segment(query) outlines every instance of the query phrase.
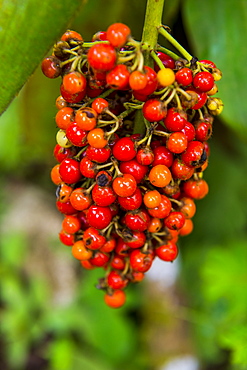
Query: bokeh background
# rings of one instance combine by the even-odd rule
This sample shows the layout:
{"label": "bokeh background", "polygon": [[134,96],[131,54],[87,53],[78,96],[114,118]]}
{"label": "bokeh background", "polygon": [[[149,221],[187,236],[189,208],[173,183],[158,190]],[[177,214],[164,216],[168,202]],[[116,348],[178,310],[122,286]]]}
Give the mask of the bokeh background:
{"label": "bokeh background", "polygon": [[[38,10],[34,0],[2,0],[0,10],[0,96],[2,107],[11,101],[11,96],[25,82],[24,86],[0,118],[0,192],[1,298],[0,302],[1,322],[1,370],[76,370],[247,370],[247,136],[246,71],[247,49],[247,2],[243,0],[165,0],[163,22],[171,27],[173,35],[194,55],[201,59],[212,59],[223,72],[223,78],[219,83],[219,97],[223,99],[225,106],[222,115],[215,120],[213,137],[210,141],[211,148],[210,163],[204,175],[210,186],[209,196],[197,203],[194,232],[179,242],[180,252],[178,260],[172,264],[155,264],[144,282],[128,289],[127,305],[117,311],[104,306],[102,293],[94,287],[103,271],[82,271],[68,249],[57,238],[62,218],[55,208],[55,189],[50,180],[50,171],[55,162],[52,154],[57,130],[54,122],[56,98],[59,94],[60,81],[45,79],[40,70],[40,62],[67,27],[79,31],[88,42],[93,34],[115,22],[124,22],[130,26],[134,38],[140,41],[144,19],[146,0],[108,0],[66,1],[56,7],[51,1],[44,0]],[[44,21],[44,6],[50,6],[49,17]],[[161,38],[159,43],[170,46]]]}

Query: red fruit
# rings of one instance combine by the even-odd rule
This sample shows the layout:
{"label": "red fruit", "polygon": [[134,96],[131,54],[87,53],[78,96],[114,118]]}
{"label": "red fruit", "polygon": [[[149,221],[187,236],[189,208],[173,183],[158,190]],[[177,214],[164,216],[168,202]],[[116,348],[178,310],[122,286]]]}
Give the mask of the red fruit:
{"label": "red fruit", "polygon": [[116,63],[117,55],[115,49],[112,45],[108,44],[100,44],[100,43],[92,46],[89,50],[87,56],[88,61],[91,67],[96,70],[103,71],[108,71],[112,69],[115,65]]}
{"label": "red fruit", "polygon": [[129,137],[123,137],[116,142],[112,149],[112,153],[115,158],[120,161],[129,161],[133,159],[136,155],[136,150],[134,141]]}
{"label": "red fruit", "polygon": [[172,165],[173,161],[173,153],[164,146],[161,146],[161,145],[153,149],[154,157],[154,159],[152,163],[152,166],[160,165],[164,165],[168,167],[169,167]]}
{"label": "red fruit", "polygon": [[157,99],[153,98],[148,100],[144,103],[144,104],[142,109],[144,118],[148,120],[149,122],[153,122],[160,121],[164,119],[166,115],[166,109],[161,101]]}
{"label": "red fruit", "polygon": [[161,202],[162,198],[161,194],[156,190],[151,190],[146,192],[143,199],[144,203],[147,208],[154,208],[158,207]]}
{"label": "red fruit", "polygon": [[186,121],[184,128],[180,131],[185,134],[187,138],[188,142],[194,140],[195,136],[195,130],[194,126],[190,122]]}
{"label": "red fruit", "polygon": [[194,174],[194,168],[186,164],[181,160],[178,158],[176,158],[173,163],[171,167],[171,171],[174,179],[187,180]]}
{"label": "red fruit", "polygon": [[103,111],[109,107],[109,103],[104,99],[99,97],[94,100],[92,104],[92,108],[98,113],[96,114],[101,114]]}
{"label": "red fruit", "polygon": [[75,120],[78,125],[82,130],[89,131],[95,128],[97,124],[97,112],[92,108],[88,107],[84,107],[82,108],[81,108],[77,111],[75,116]]}
{"label": "red fruit", "polygon": [[87,132],[79,127],[79,125],[75,122],[71,123],[70,123],[66,130],[66,136],[67,138],[71,143],[72,144],[76,146],[81,147],[85,146],[87,143]]}
{"label": "red fruit", "polygon": [[62,243],[67,246],[72,246],[74,244],[74,240],[75,238],[74,234],[67,233],[65,230],[61,230],[61,232],[59,234],[59,238]]}
{"label": "red fruit", "polygon": [[59,211],[64,214],[68,215],[72,215],[77,213],[77,210],[71,205],[70,201],[64,202],[62,202],[58,200],[57,202],[56,200],[56,206]]}
{"label": "red fruit", "polygon": [[[166,68],[174,69],[175,67],[175,61],[168,55],[162,52],[159,51],[156,53],[159,58],[163,64]],[[160,69],[156,63],[154,67],[154,68],[156,72],[160,70]]]}
{"label": "red fruit", "polygon": [[92,192],[92,198],[96,205],[103,206],[108,206],[114,202],[116,201],[117,196],[114,192],[112,188],[108,186],[104,187],[101,187],[96,184],[93,189]]}
{"label": "red fruit", "polygon": [[129,211],[137,209],[141,206],[142,202],[142,195],[140,189],[137,187],[135,191],[132,196],[124,197],[118,197],[118,202],[121,207],[126,210],[130,210]]}
{"label": "red fruit", "polygon": [[152,264],[153,260],[153,254],[148,252],[144,253],[141,250],[137,249],[135,250],[133,250],[130,254],[130,265],[134,271],[143,272],[145,272],[149,270]]}
{"label": "red fruit", "polygon": [[123,64],[120,64],[116,66],[107,74],[106,79],[107,84],[109,87],[110,88],[118,90],[126,89],[129,85],[129,79],[130,73],[127,67]]}
{"label": "red fruit", "polygon": [[212,89],[214,85],[214,79],[211,73],[206,71],[201,71],[203,72],[199,72],[194,76],[193,81],[193,83],[194,87],[200,91],[205,92],[206,92]]}
{"label": "red fruit", "polygon": [[50,56],[42,60],[41,69],[42,71],[45,76],[52,79],[57,77],[60,76],[62,70],[60,64],[60,62],[58,58],[54,56]]}
{"label": "red fruit", "polygon": [[105,146],[104,148],[96,148],[89,146],[88,147],[86,151],[86,155],[89,160],[99,163],[103,163],[108,161],[107,160],[110,158],[111,152],[111,150],[109,146]]}
{"label": "red fruit", "polygon": [[79,221],[78,217],[70,215],[66,215],[62,223],[62,227],[65,232],[68,233],[73,234],[79,231],[81,226],[80,219]]}
{"label": "red fruit", "polygon": [[[146,96],[152,94],[156,89],[158,84],[157,80],[157,76],[156,72],[152,68],[148,66],[144,66],[144,71],[146,75],[147,81],[147,82],[146,86],[142,89],[140,89],[136,90],[137,96],[140,95]],[[140,99],[139,99],[139,100],[143,101]],[[144,101],[146,100],[145,98]]]}
{"label": "red fruit", "polygon": [[106,33],[107,40],[111,43],[110,44],[116,48],[118,48],[122,46],[127,42],[131,32],[129,27],[126,25],[122,23],[115,23],[111,25],[110,25],[107,30]]}
{"label": "red fruit", "polygon": [[185,217],[183,213],[182,212],[172,211],[174,212],[170,212],[170,214],[166,217],[164,221],[164,225],[169,229],[174,230],[178,230],[182,228],[185,222]]}
{"label": "red fruit", "polygon": [[154,154],[152,150],[149,146],[147,146],[143,148],[138,150],[136,156],[136,161],[142,165],[149,165],[153,162],[154,158]]}
{"label": "red fruit", "polygon": [[128,235],[128,241],[126,241],[127,246],[133,249],[139,248],[143,247],[146,241],[146,236],[144,232],[138,231],[132,231],[131,234],[132,235],[130,240],[130,235],[128,230],[127,237]]}
{"label": "red fruit", "polygon": [[135,179],[138,185],[144,178],[148,171],[148,167],[140,164],[135,159],[131,159],[133,160],[122,162],[119,167],[119,168],[122,173],[128,174],[132,175]]}
{"label": "red fruit", "polygon": [[145,88],[147,84],[147,78],[146,74],[138,70],[136,70],[132,72],[129,77],[129,84],[131,89],[135,91],[137,91],[141,90]]}
{"label": "red fruit", "polygon": [[167,243],[158,247],[155,249],[155,253],[160,259],[164,261],[171,262],[175,260],[178,254],[178,248],[176,244],[170,241],[167,241]]}
{"label": "red fruit", "polygon": [[187,115],[184,111],[180,111],[175,108],[170,108],[167,110],[167,114],[164,120],[164,122],[165,126],[168,131],[181,131],[184,127],[186,122],[187,116]]}
{"label": "red fruit", "polygon": [[137,184],[135,179],[132,175],[128,174],[124,174],[121,176],[119,176],[115,178],[112,184],[113,189],[118,196],[125,197],[129,197],[133,195],[137,187]]}
{"label": "red fruit", "polygon": [[91,161],[86,155],[80,162],[80,169],[81,173],[84,177],[91,178],[95,178],[95,177],[97,173],[96,164]]}
{"label": "red fruit", "polygon": [[185,236],[190,234],[193,230],[194,224],[193,226],[193,221],[190,219],[186,219],[185,222],[184,226],[179,230],[179,235],[181,236]]}
{"label": "red fruit", "polygon": [[170,171],[168,167],[164,165],[156,165],[150,170],[149,175],[149,180],[151,184],[157,187],[164,187],[169,184],[172,179],[172,176]]}
{"label": "red fruit", "polygon": [[73,157],[76,153],[75,147],[74,149],[73,147],[67,148],[62,147],[58,144],[56,144],[54,148],[53,154],[57,161],[61,163],[64,159]]}
{"label": "red fruit", "polygon": [[167,140],[166,145],[167,147],[172,153],[179,154],[185,151],[188,143],[186,135],[181,132],[174,132],[170,134]]}
{"label": "red fruit", "polygon": [[158,207],[152,208],[153,209],[148,209],[149,214],[153,217],[158,218],[164,218],[168,216],[171,210],[172,204],[171,206],[171,202],[165,195],[161,195],[161,201]]}
{"label": "red fruit", "polygon": [[85,90],[87,82],[85,76],[80,73],[76,71],[72,71],[67,74],[64,75],[62,83],[63,83],[63,87],[66,92],[73,95],[76,94],[77,94]]}
{"label": "red fruit", "polygon": [[195,127],[195,134],[196,140],[198,140],[202,142],[209,140],[212,134],[212,125],[210,122],[204,121],[198,121],[194,123]]}
{"label": "red fruit", "polygon": [[99,231],[93,227],[89,227],[89,228],[85,230],[83,236],[83,240],[85,244],[85,246],[91,250],[97,250],[101,248],[105,243],[106,242],[106,238],[102,235],[101,235]]}
{"label": "red fruit", "polygon": [[105,137],[105,133],[103,129],[99,128],[94,128],[93,130],[89,131],[87,137],[88,144],[95,148],[104,148],[108,143],[107,139]]}
{"label": "red fruit", "polygon": [[89,259],[89,261],[93,266],[100,267],[104,267],[108,262],[110,258],[109,255],[100,251],[96,251],[93,256],[93,257]]}
{"label": "red fruit", "polygon": [[80,164],[77,160],[70,158],[66,158],[68,159],[65,159],[61,162],[59,167],[59,171],[62,181],[68,184],[72,184],[77,182],[81,179]]}
{"label": "red fruit", "polygon": [[108,274],[107,278],[107,282],[108,286],[112,288],[113,289],[121,289],[125,288],[128,283],[128,279],[127,279],[118,272],[113,270]]}
{"label": "red fruit", "polygon": [[70,93],[66,91],[62,83],[60,87],[60,92],[62,96],[65,100],[66,102],[71,103],[77,103],[81,101],[82,101],[86,94],[86,89],[83,90],[77,93],[73,94]]}
{"label": "red fruit", "polygon": [[130,230],[139,231],[143,231],[147,230],[148,227],[150,222],[150,216],[149,216],[147,211],[145,210],[138,210],[138,212],[133,212],[135,213],[130,212],[126,213],[124,217],[123,222]]}
{"label": "red fruit", "polygon": [[91,204],[92,204],[92,200],[90,194],[89,194],[82,188],[77,188],[73,190],[70,196],[70,201],[72,205],[75,209],[80,211],[88,209]]}
{"label": "red fruit", "polygon": [[185,196],[195,199],[200,199],[204,198],[207,194],[209,190],[209,189],[208,185],[206,181],[202,179],[196,180],[190,179],[183,184],[183,189]]}
{"label": "red fruit", "polygon": [[118,308],[124,305],[126,301],[126,295],[124,291],[120,290],[116,290],[112,292],[114,293],[106,293],[104,297],[104,300],[107,305],[112,308]]}
{"label": "red fruit", "polygon": [[95,228],[98,229],[103,229],[107,227],[110,223],[112,219],[112,215],[111,211],[109,207],[103,207],[95,205],[91,205],[88,210],[87,215],[87,219],[90,225]]}
{"label": "red fruit", "polygon": [[207,159],[207,154],[205,149],[204,148],[204,144],[199,141],[192,141],[190,142],[189,142],[186,150],[181,156],[182,161],[186,164],[192,167],[196,168],[201,166]]}
{"label": "red fruit", "polygon": [[178,83],[184,86],[187,86],[191,84],[193,80],[193,75],[192,70],[186,67],[183,67],[175,73],[175,77],[177,82]]}
{"label": "red fruit", "polygon": [[57,125],[60,129],[65,130],[66,130],[69,125],[73,122],[74,122],[74,115],[75,117],[74,110],[70,107],[64,107],[57,112],[55,119]]}
{"label": "red fruit", "polygon": [[198,99],[196,103],[190,109],[197,110],[203,107],[206,103],[207,99],[207,95],[206,93],[199,90],[195,88],[191,87],[186,90],[187,93],[193,92],[191,93],[196,93]]}

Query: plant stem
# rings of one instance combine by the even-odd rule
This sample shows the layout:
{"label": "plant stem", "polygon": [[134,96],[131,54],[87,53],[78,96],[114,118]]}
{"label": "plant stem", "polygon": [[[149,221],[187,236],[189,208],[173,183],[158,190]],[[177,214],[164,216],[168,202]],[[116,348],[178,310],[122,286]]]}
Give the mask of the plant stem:
{"label": "plant stem", "polygon": [[181,55],[189,61],[191,61],[193,58],[174,38],[164,27],[160,26],[158,32],[163,36],[179,51]]}
{"label": "plant stem", "polygon": [[[164,4],[164,0],[147,0],[146,11],[141,42],[142,42],[143,46],[144,64],[148,66],[153,67],[153,60],[150,54],[150,50],[156,49],[159,32],[158,29],[161,23],[162,16]],[[134,127],[133,133],[145,133],[145,125],[141,110],[137,112],[136,111]]]}

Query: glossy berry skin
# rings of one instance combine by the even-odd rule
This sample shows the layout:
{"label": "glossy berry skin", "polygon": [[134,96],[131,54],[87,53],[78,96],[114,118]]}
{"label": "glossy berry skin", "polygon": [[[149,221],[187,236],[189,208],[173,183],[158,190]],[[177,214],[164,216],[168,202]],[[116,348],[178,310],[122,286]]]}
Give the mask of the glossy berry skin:
{"label": "glossy berry skin", "polygon": [[173,211],[166,217],[164,221],[164,225],[169,229],[174,230],[178,230],[182,228],[185,222],[185,217],[183,213],[181,212]]}
{"label": "glossy berry skin", "polygon": [[100,114],[109,107],[109,105],[108,101],[102,98],[99,97],[97,98],[93,101],[91,107],[92,105],[92,108],[98,113],[96,114]]}
{"label": "glossy berry skin", "polygon": [[77,182],[81,179],[80,164],[77,160],[70,158],[66,158],[68,159],[65,159],[61,162],[59,167],[59,171],[62,181],[68,184],[72,184]]}
{"label": "glossy berry skin", "polygon": [[152,150],[149,146],[145,146],[147,147],[142,148],[137,151],[136,158],[137,162],[143,165],[149,165],[153,162],[154,158],[154,154]]}
{"label": "glossy berry skin", "polygon": [[64,183],[61,183],[58,187],[56,192],[57,200],[59,200],[61,202],[65,203],[70,200],[70,196],[73,190],[73,188],[71,186]]}
{"label": "glossy berry skin", "polygon": [[160,219],[158,218],[153,217],[152,219],[151,217],[150,223],[148,227],[148,232],[153,233],[157,233],[162,227],[162,223]]}
{"label": "glossy berry skin", "polygon": [[85,261],[89,260],[92,256],[92,251],[87,249],[83,240],[82,240],[75,242],[73,246],[72,245],[72,250],[71,250],[73,257],[81,261]]}
{"label": "glossy berry skin", "polygon": [[70,215],[66,215],[62,223],[62,229],[67,233],[73,234],[79,231],[81,226],[80,220],[75,216]]}
{"label": "glossy berry skin", "polygon": [[183,227],[179,230],[179,236],[186,236],[190,234],[193,230],[194,227],[193,222],[191,219],[187,218],[185,221],[185,223]]}
{"label": "glossy berry skin", "polygon": [[171,262],[175,260],[177,258],[178,252],[178,248],[176,244],[170,241],[167,241],[167,243],[156,248],[155,250],[155,254],[162,260],[167,262]]}
{"label": "glossy berry skin", "polygon": [[154,122],[159,121],[164,119],[166,115],[166,110],[163,105],[161,101],[157,99],[153,98],[148,100],[144,103],[144,104],[142,109],[144,118],[148,120],[150,122]]}
{"label": "glossy berry skin", "polygon": [[75,120],[78,125],[82,130],[89,131],[95,128],[97,124],[97,113],[93,108],[87,107],[83,107],[83,108],[78,109],[75,115]]}
{"label": "glossy berry skin", "polygon": [[119,167],[119,168],[122,173],[131,174],[135,179],[138,185],[144,178],[148,171],[148,167],[140,164],[135,159],[131,159],[133,160],[123,162],[122,161]]}
{"label": "glossy berry skin", "polygon": [[[162,52],[159,51],[156,53],[159,58],[163,64],[164,66],[164,67],[172,69],[176,68],[175,67],[175,61],[168,55]],[[159,71],[160,68],[155,64],[154,68],[156,72]]]}
{"label": "glossy berry skin", "polygon": [[128,279],[127,279],[118,272],[113,270],[108,274],[107,279],[107,285],[113,289],[122,289],[126,287],[128,283]]}
{"label": "glossy berry skin", "polygon": [[204,198],[207,194],[209,190],[209,188],[207,182],[203,179],[196,180],[190,179],[183,184],[183,191],[186,196],[191,198],[194,199],[200,199]]}
{"label": "glossy berry skin", "polygon": [[112,214],[109,207],[103,207],[95,205],[93,205],[89,207],[87,214],[87,219],[90,225],[95,228],[98,229],[103,229],[108,226],[112,219]]}
{"label": "glossy berry skin", "polygon": [[179,208],[180,212],[182,212],[186,218],[191,218],[195,215],[196,211],[196,207],[195,203],[192,198],[186,197],[182,197],[184,198],[180,199],[181,205]]}
{"label": "glossy berry skin", "polygon": [[59,59],[54,56],[50,56],[42,60],[41,69],[42,71],[45,76],[51,79],[58,78],[56,77],[60,76],[62,70],[60,66],[60,62]]}
{"label": "glossy berry skin", "polygon": [[93,227],[89,227],[89,228],[85,230],[83,236],[83,240],[85,244],[86,247],[91,250],[97,250],[101,248],[105,244],[106,240],[106,238],[102,235],[101,235],[99,231]]}
{"label": "glossy berry skin", "polygon": [[73,215],[77,213],[77,211],[72,205],[70,202],[71,201],[63,202],[62,202],[59,200],[56,201],[56,206],[60,213],[67,215]]}
{"label": "glossy berry skin", "polygon": [[64,107],[57,112],[55,119],[57,125],[60,129],[65,130],[66,130],[69,125],[73,122],[74,122],[74,115],[75,117],[74,110],[70,107]]}
{"label": "glossy berry skin", "polygon": [[118,196],[118,202],[122,209],[129,211],[138,209],[141,206],[142,202],[142,195],[140,190],[139,187],[137,187],[134,193],[130,196],[126,197],[122,197]]}
{"label": "glossy berry skin", "polygon": [[137,184],[135,179],[132,175],[128,174],[124,174],[121,176],[119,176],[115,178],[112,184],[113,189],[118,196],[125,197],[129,197],[133,195],[137,187]]}
{"label": "glossy berry skin", "polygon": [[152,163],[152,166],[160,165],[164,165],[168,167],[169,167],[172,165],[174,158],[173,153],[164,146],[161,146],[161,145],[156,148],[153,149],[154,159]]}
{"label": "glossy berry skin", "polygon": [[188,142],[194,140],[195,138],[195,129],[194,125],[187,121],[186,121],[185,125],[183,129],[180,131],[182,132],[186,135]]}
{"label": "glossy berry skin", "polygon": [[117,55],[115,49],[112,45],[106,44],[94,44],[89,50],[87,56],[88,61],[91,67],[96,70],[103,71],[108,71],[112,69],[115,65],[117,57]]}
{"label": "glossy berry skin", "polygon": [[108,143],[107,139],[105,138],[105,134],[103,129],[99,128],[96,128],[88,132],[87,138],[88,144],[95,148],[99,148],[100,149],[105,147]]}
{"label": "glossy berry skin", "polygon": [[129,27],[126,25],[122,23],[113,23],[115,24],[111,24],[107,29],[106,34],[107,39],[110,43],[110,44],[116,48],[118,48],[122,46],[127,42],[131,32]]}
{"label": "glossy berry skin", "polygon": [[168,216],[170,212],[172,207],[171,202],[167,196],[161,194],[161,201],[157,207],[148,209],[149,214],[153,217],[157,218],[162,219]]}
{"label": "glossy berry skin", "polygon": [[114,289],[113,293],[106,293],[104,297],[105,304],[112,308],[119,308],[125,304],[126,300],[126,295],[124,291],[119,289],[115,290]]}
{"label": "glossy berry skin", "polygon": [[146,85],[143,89],[139,89],[137,90],[138,94],[145,96],[147,96],[153,93],[156,89],[158,84],[157,80],[157,76],[156,72],[152,68],[148,66],[144,66],[144,71],[146,75],[147,81]]}
{"label": "glossy berry skin", "polygon": [[60,88],[60,92],[62,96],[65,100],[66,102],[71,103],[78,103],[85,97],[86,93],[86,89],[83,90],[78,92],[79,93],[72,94],[70,93],[66,90],[65,89],[63,84],[61,84]]}
{"label": "glossy berry skin", "polygon": [[105,267],[108,262],[110,258],[108,254],[104,253],[99,250],[94,253],[92,258],[89,260],[92,265],[98,267]]}
{"label": "glossy berry skin", "polygon": [[81,35],[75,31],[71,30],[67,30],[61,37],[61,40],[64,41],[70,42],[75,41],[79,42],[83,41],[83,39]]}
{"label": "glossy berry skin", "polygon": [[76,122],[72,122],[67,128],[66,131],[66,135],[69,141],[75,146],[82,147],[86,145],[87,143],[87,132],[79,127],[79,126]]}
{"label": "glossy berry skin", "polygon": [[131,89],[135,91],[137,91],[141,90],[145,88],[147,84],[147,78],[146,74],[138,70],[136,70],[132,72],[129,77],[129,84]]}
{"label": "glossy berry skin", "polygon": [[107,74],[106,79],[107,84],[109,87],[110,88],[118,90],[125,89],[129,86],[129,79],[130,73],[126,65],[122,64],[119,64],[116,66]]}
{"label": "glossy berry skin", "polygon": [[[146,241],[146,234],[144,232],[135,230],[137,231],[132,231],[132,236],[131,240],[126,241],[126,244],[129,248],[134,249],[140,248],[143,247]],[[129,237],[129,234],[128,235]]]}
{"label": "glossy berry skin", "polygon": [[199,121],[194,124],[195,126],[195,136],[196,140],[198,140],[202,142],[209,140],[212,135],[212,124],[206,121]]}
{"label": "glossy berry skin", "polygon": [[193,84],[195,88],[203,92],[206,92],[212,89],[214,85],[214,79],[211,73],[206,71],[201,71],[203,72],[199,72],[194,76],[193,80]]}
{"label": "glossy berry skin", "polygon": [[183,68],[182,68],[175,73],[175,76],[176,82],[184,86],[187,86],[191,84],[193,80],[193,74],[190,68],[185,67]]}
{"label": "glossy berry skin", "polygon": [[172,153],[179,154],[185,151],[188,143],[186,135],[181,132],[172,132],[167,140],[166,145],[167,147]]}
{"label": "glossy berry skin", "polygon": [[193,141],[189,142],[186,150],[181,156],[182,161],[186,164],[195,168],[200,167],[207,159],[207,154],[205,149],[204,148],[204,144],[199,141]]}
{"label": "glossy berry skin", "polygon": [[148,191],[144,194],[143,201],[146,207],[149,208],[153,208],[158,207],[161,202],[162,198],[162,197],[159,191],[155,190],[151,190],[149,191]]}
{"label": "glossy berry skin", "polygon": [[62,243],[67,246],[72,246],[74,244],[74,240],[75,238],[74,234],[67,233],[65,230],[61,230],[59,234],[59,238]]}
{"label": "glossy berry skin", "polygon": [[137,249],[135,250],[133,250],[130,254],[130,265],[134,271],[143,272],[145,272],[149,270],[152,264],[153,260],[153,255],[150,253],[144,253],[140,251],[142,250]]}
{"label": "glossy berry skin", "polygon": [[191,109],[196,110],[200,109],[201,108],[206,104],[207,100],[207,95],[206,93],[199,90],[195,88],[191,87],[190,87],[185,91],[188,93],[193,92],[191,93],[196,93],[197,98],[197,102],[193,105],[192,105]]}
{"label": "glossy berry skin", "polygon": [[92,192],[92,198],[96,205],[103,206],[108,206],[114,202],[117,198],[117,196],[111,187],[107,186],[108,187],[101,187],[96,184],[93,189]]}
{"label": "glossy berry skin", "polygon": [[123,222],[130,230],[139,231],[143,231],[147,230],[148,227],[150,222],[150,217],[147,211],[145,210],[137,210],[139,211],[135,213],[129,212],[125,214]]}
{"label": "glossy berry skin", "polygon": [[164,123],[167,130],[172,132],[175,131],[181,131],[185,126],[187,115],[185,112],[177,110],[177,109],[172,107],[167,110],[167,114],[164,120]]}
{"label": "glossy berry skin", "polygon": [[59,144],[56,144],[53,151],[53,154],[56,160],[60,163],[64,160],[64,159],[73,157],[76,153],[76,151],[74,147],[66,148],[61,147]]}
{"label": "glossy berry skin", "polygon": [[87,178],[95,178],[97,171],[95,163],[90,160],[86,155],[85,158],[84,156],[80,162],[80,170],[82,175]]}
{"label": "glossy berry skin", "polygon": [[81,73],[74,71],[64,75],[63,80],[63,86],[65,91],[70,94],[77,94],[85,90],[87,82],[85,77]]}
{"label": "glossy berry skin", "polygon": [[100,249],[101,251],[105,253],[109,253],[113,251],[114,249],[115,251],[116,243],[116,239],[112,237],[109,238],[111,239],[107,239],[103,246]]}
{"label": "glossy berry skin", "polygon": [[77,188],[73,190],[70,196],[70,201],[72,205],[76,210],[81,211],[88,209],[92,203],[92,199],[89,193],[88,195],[84,188]]}
{"label": "glossy berry skin", "polygon": [[133,159],[136,155],[136,150],[134,141],[129,137],[123,137],[116,142],[112,149],[112,153],[115,158],[120,161],[129,161]]}
{"label": "glossy berry skin", "polygon": [[174,179],[187,180],[192,177],[192,176],[194,173],[194,168],[184,163],[181,159],[177,158],[173,161],[173,163],[171,167],[171,171]]}
{"label": "glossy berry skin", "polygon": [[172,176],[170,171],[168,167],[164,165],[157,165],[153,167],[152,168],[149,173],[149,180],[151,184],[157,187],[164,187],[169,184],[172,179]]}
{"label": "glossy berry skin", "polygon": [[90,160],[98,163],[102,163],[107,162],[111,155],[111,150],[109,146],[105,146],[104,148],[96,148],[89,146],[88,147],[86,150],[86,155]]}

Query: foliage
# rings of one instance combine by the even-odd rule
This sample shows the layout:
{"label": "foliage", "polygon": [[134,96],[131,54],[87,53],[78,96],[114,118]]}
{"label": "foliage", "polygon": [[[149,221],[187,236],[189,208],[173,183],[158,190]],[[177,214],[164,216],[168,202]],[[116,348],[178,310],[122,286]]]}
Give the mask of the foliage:
{"label": "foliage", "polygon": [[[205,369],[210,365],[220,363],[226,358],[228,369],[245,369],[247,365],[246,350],[247,329],[246,314],[247,217],[246,204],[246,165],[247,161],[246,138],[246,78],[244,68],[247,52],[245,39],[247,23],[247,1],[220,0],[199,2],[195,0],[177,1],[165,0],[164,23],[169,25],[182,44],[188,43],[192,53],[200,59],[213,59],[223,72],[223,79],[219,83],[219,95],[225,103],[222,119],[215,122],[209,167],[204,175],[210,186],[210,192],[207,198],[198,202],[193,234],[181,241],[181,273],[180,284],[186,297],[187,313],[186,318],[193,330],[194,341],[197,345],[197,353]],[[113,370],[118,368],[149,369],[149,355],[144,347],[140,346],[140,334],[136,319],[129,314],[140,314],[141,308],[142,292],[139,287],[133,291],[127,308],[116,312],[106,308],[95,293],[93,287],[98,275],[92,271],[81,279],[79,274],[73,303],[60,307],[52,303],[52,289],[49,285],[49,277],[25,271],[31,250],[27,234],[11,231],[1,236],[1,270],[4,281],[2,292],[3,340],[6,352],[7,368],[15,369],[24,368],[32,351],[39,350],[37,356],[46,361],[43,368],[60,369],[84,368],[90,370]],[[146,2],[122,0],[88,0],[80,12],[81,1],[66,0],[54,6],[54,2],[44,0],[37,9],[37,2],[30,0],[19,2],[12,0],[4,0],[0,11],[0,59],[2,63],[0,73],[0,111],[4,110],[32,73],[54,42],[66,28],[70,19],[74,17],[71,27],[81,33],[87,40],[97,31],[116,21],[122,21],[129,25],[135,37],[140,40]],[[60,81],[47,81],[38,69],[0,119],[1,128],[0,145],[1,182],[7,186],[14,180],[34,183],[50,192],[54,190],[49,180],[49,171],[53,163],[52,154],[56,129],[53,120],[55,113],[54,104]],[[61,246],[51,241],[49,246],[56,255]],[[3,218],[6,205],[3,194],[0,210]]]}

